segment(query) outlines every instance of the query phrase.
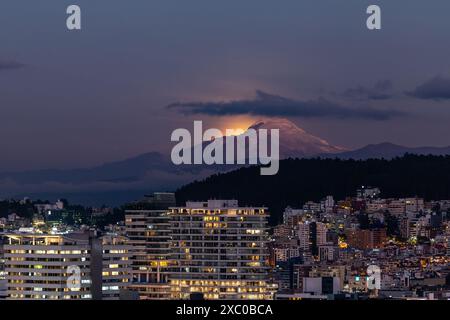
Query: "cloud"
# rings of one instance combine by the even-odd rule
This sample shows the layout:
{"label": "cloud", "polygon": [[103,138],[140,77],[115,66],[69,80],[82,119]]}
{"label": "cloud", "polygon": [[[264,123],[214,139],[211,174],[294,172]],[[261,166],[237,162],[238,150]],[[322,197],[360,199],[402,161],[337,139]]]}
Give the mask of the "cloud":
{"label": "cloud", "polygon": [[446,78],[441,76],[437,76],[433,78],[418,86],[411,92],[407,92],[408,95],[421,99],[436,100],[443,100],[450,99],[450,78]]}
{"label": "cloud", "polygon": [[385,100],[389,99],[393,97],[393,83],[389,80],[384,80],[382,81],[378,81],[372,88],[362,86],[360,85],[354,88],[347,89],[342,95],[343,97],[358,100]]}
{"label": "cloud", "polygon": [[0,60],[0,71],[4,70],[8,70],[19,69],[25,66],[21,63],[13,60]]}
{"label": "cloud", "polygon": [[313,117],[354,118],[358,118],[378,120],[386,120],[394,116],[402,115],[397,111],[387,111],[377,110],[370,108],[347,108],[323,98],[315,99],[317,100],[300,101],[266,93],[261,91],[257,91],[255,100],[239,100],[223,102],[189,102],[185,103],[181,102],[171,104],[166,108],[180,111],[182,114],[203,114],[212,116],[233,115],[239,115],[243,114],[263,116],[288,116],[308,118]]}

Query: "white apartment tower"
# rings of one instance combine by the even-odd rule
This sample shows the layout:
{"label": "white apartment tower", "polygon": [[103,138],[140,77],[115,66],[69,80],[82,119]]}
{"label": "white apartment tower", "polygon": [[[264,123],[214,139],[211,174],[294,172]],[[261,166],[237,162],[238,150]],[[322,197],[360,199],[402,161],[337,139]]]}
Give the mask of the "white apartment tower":
{"label": "white apartment tower", "polygon": [[170,275],[171,297],[175,299],[190,299],[192,294],[200,294],[206,299],[272,299],[272,292],[269,285],[269,281],[267,220],[268,216],[267,208],[261,207],[239,207],[237,200],[212,200],[205,202],[187,202],[186,207],[177,207],[171,208],[169,213],[171,226],[171,232],[174,267]]}
{"label": "white apartment tower", "polygon": [[106,235],[101,237],[102,263],[102,300],[119,300],[121,291],[128,289],[131,282],[131,255],[132,247],[128,244],[128,240],[126,237],[114,235]]}
{"label": "white apartment tower", "polygon": [[128,286],[131,276],[128,258],[128,246],[124,243],[125,239],[118,240],[113,236],[98,238],[87,232],[60,235],[40,234],[29,234],[23,233],[6,235],[7,242],[4,246],[4,252],[7,293],[7,299],[16,300],[31,300],[88,299],[119,299],[120,291]]}
{"label": "white apartment tower", "polygon": [[135,203],[126,210],[125,222],[126,228],[126,234],[129,239],[129,244],[133,246],[132,258],[132,269],[133,279],[130,289],[138,292],[140,299],[144,300],[148,299],[153,300],[166,299],[170,299],[170,289],[168,277],[171,264],[170,255],[171,255],[170,242],[170,226],[168,212],[168,208],[175,205],[175,195],[172,193],[156,193],[150,196],[146,196],[144,200]]}
{"label": "white apartment tower", "polygon": [[303,222],[298,225],[298,230],[299,246],[304,252],[309,251],[310,251],[311,246],[310,233],[310,224],[307,220],[306,222]]}
{"label": "white apartment tower", "polygon": [[[72,236],[23,234],[11,234],[7,236],[7,242],[4,246],[5,267],[7,283],[7,299],[24,299],[28,300],[35,299],[92,299],[91,286],[92,282],[90,265],[91,249],[88,239],[77,234]],[[77,287],[69,288],[68,284],[69,278],[73,273],[69,270],[73,266],[81,271]]]}

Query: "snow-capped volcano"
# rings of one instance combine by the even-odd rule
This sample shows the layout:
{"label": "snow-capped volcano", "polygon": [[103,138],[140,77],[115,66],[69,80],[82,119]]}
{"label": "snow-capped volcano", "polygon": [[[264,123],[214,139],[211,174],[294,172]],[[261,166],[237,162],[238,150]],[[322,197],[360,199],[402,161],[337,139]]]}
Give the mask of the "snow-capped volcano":
{"label": "snow-capped volcano", "polygon": [[[241,165],[234,165],[196,166],[188,165],[178,166],[173,164],[168,155],[157,152],[149,152],[138,156],[114,162],[110,162],[91,168],[82,168],[67,170],[45,170],[18,172],[8,172],[0,173],[0,193],[13,196],[32,196],[36,198],[61,197],[69,198],[75,201],[95,205],[107,204],[119,205],[120,201],[129,201],[145,192],[163,190],[169,190],[197,179],[202,179],[214,173],[231,170]],[[280,158],[309,157],[319,155],[340,153],[347,150],[331,145],[321,138],[313,136],[286,119],[277,118],[254,122],[248,129],[267,129],[270,135],[270,129],[279,129],[280,145]],[[127,197],[119,201],[119,193]],[[211,142],[205,142],[205,146]]]}
{"label": "snow-capped volcano", "polygon": [[280,143],[280,158],[297,157],[306,157],[330,153],[337,153],[345,151],[347,149],[336,146],[330,144],[325,140],[310,134],[289,120],[282,118],[276,118],[272,119],[259,120],[249,127],[249,129],[279,129]]}

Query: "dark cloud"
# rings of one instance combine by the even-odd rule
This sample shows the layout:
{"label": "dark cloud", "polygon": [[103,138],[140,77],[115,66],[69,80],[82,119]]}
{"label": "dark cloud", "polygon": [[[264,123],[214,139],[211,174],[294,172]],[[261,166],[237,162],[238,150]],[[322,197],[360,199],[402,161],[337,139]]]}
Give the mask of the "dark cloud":
{"label": "dark cloud", "polygon": [[393,97],[393,83],[389,80],[382,80],[384,81],[379,81],[372,87],[358,86],[354,88],[347,89],[341,96],[352,99],[361,100],[385,100],[389,99]]}
{"label": "dark cloud", "polygon": [[301,101],[290,99],[279,96],[257,91],[255,100],[238,100],[226,102],[179,102],[171,104],[166,108],[177,110],[184,114],[202,114],[214,116],[247,114],[251,115],[268,116],[285,116],[302,117],[306,118],[311,117],[355,118],[361,118],[377,120],[386,120],[401,113],[397,111],[383,111],[370,108],[349,108],[343,107],[324,98],[320,98],[315,100]]}
{"label": "dark cloud", "polygon": [[450,78],[445,78],[441,76],[437,76],[433,78],[418,86],[412,91],[406,93],[409,95],[420,99],[439,100],[443,100],[450,99]]}
{"label": "dark cloud", "polygon": [[9,70],[22,68],[25,65],[21,63],[13,60],[0,60],[0,71],[5,70]]}

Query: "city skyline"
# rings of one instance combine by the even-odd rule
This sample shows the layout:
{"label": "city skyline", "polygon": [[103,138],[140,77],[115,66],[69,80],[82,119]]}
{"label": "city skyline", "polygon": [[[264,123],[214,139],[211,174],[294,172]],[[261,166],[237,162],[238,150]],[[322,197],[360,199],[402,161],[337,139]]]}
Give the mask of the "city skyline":
{"label": "city skyline", "polygon": [[[360,300],[373,299],[406,300],[449,300],[450,272],[450,199],[427,201],[420,197],[388,198],[382,197],[382,189],[372,186],[362,186],[342,200],[329,195],[317,202],[307,201],[300,207],[285,207],[281,221],[270,227],[266,223],[270,213],[266,207],[241,205],[235,200],[188,201],[182,206],[174,206],[174,193],[154,193],[127,205],[114,224],[110,215],[102,227],[92,220],[68,223],[67,215],[61,214],[72,208],[66,201],[45,204],[24,199],[19,204],[35,207],[32,218],[12,214],[0,218],[0,287],[0,299],[19,300],[75,299],[88,300],[254,300]],[[109,216],[110,208],[91,208],[91,218],[101,219]],[[79,279],[72,282],[74,275],[71,270],[78,270]]]}
{"label": "city skyline", "polygon": [[36,315],[91,316],[90,306],[105,317],[129,318],[141,313],[151,317],[216,318],[237,317],[291,318],[311,314],[325,318],[361,316],[386,317],[388,304],[409,319],[408,312],[436,318],[450,299],[450,0],[280,0],[150,0],[0,0],[0,306],[4,306],[0,314],[31,312]]}

